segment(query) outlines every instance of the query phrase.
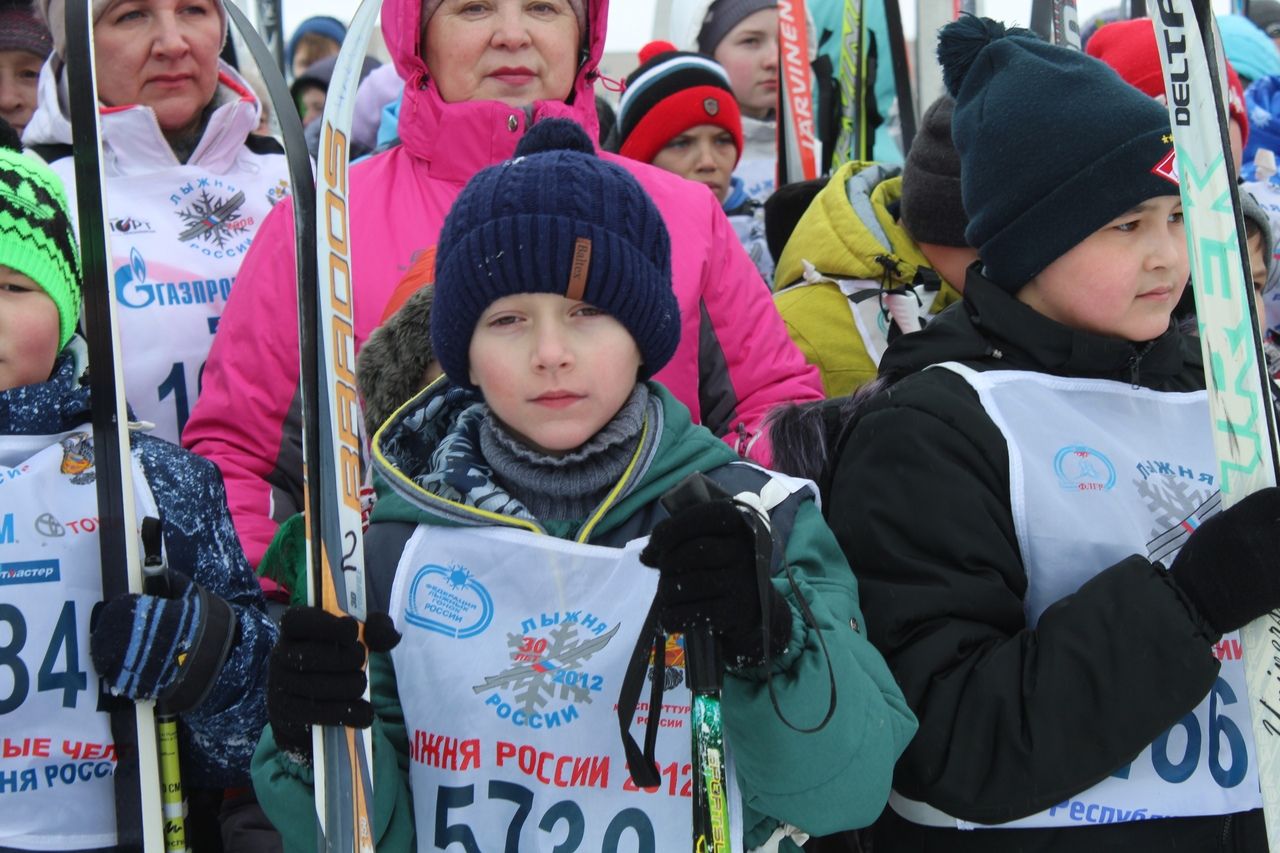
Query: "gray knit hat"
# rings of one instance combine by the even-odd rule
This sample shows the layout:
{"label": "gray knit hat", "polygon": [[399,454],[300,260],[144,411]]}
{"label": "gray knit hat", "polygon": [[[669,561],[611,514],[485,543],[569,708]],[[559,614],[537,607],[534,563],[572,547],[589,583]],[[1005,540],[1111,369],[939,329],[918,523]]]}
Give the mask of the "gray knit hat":
{"label": "gray knit hat", "polygon": [[0,51],[14,50],[23,51],[43,58],[48,56],[54,47],[51,34],[30,3],[23,0],[0,0]]}
{"label": "gray knit hat", "polygon": [[955,247],[967,247],[964,231],[968,223],[961,196],[960,159],[951,137],[951,123],[954,100],[943,94],[924,113],[919,131],[914,138],[903,167],[900,219],[914,241]]}
{"label": "gray knit hat", "polygon": [[698,51],[706,55],[712,55],[722,40],[737,24],[750,15],[762,10],[777,7],[777,0],[716,0],[710,6],[698,34],[697,41]]}
{"label": "gray knit hat", "polygon": [[1249,0],[1247,17],[1268,35],[1273,38],[1280,37],[1280,3],[1275,0]]}

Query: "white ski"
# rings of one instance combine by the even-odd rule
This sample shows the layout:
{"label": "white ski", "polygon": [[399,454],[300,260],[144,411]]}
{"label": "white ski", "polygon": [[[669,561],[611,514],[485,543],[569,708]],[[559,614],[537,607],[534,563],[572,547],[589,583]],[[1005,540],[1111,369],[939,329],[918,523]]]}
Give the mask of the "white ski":
{"label": "white ski", "polygon": [[[1163,67],[1184,215],[1215,447],[1219,462],[1219,486],[1226,507],[1256,490],[1276,483],[1275,428],[1269,383],[1254,306],[1244,226],[1229,153],[1222,53],[1209,0],[1161,0],[1154,16],[1157,42]],[[1241,632],[1269,848],[1280,853],[1280,664],[1275,651],[1280,632],[1279,610],[1246,626]]]}

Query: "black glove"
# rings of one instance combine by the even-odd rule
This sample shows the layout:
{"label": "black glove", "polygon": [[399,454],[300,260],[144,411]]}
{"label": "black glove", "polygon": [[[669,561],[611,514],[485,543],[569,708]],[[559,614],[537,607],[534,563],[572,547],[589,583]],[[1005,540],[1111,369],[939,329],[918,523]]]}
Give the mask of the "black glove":
{"label": "black glove", "polygon": [[[707,627],[720,639],[720,648],[732,666],[742,667],[760,664],[765,656],[761,602],[757,584],[755,534],[739,508],[728,500],[715,500],[686,507],[657,525],[639,558],[643,564],[660,569],[657,595],[660,622],[665,631],[685,633]],[[785,649],[791,634],[791,611],[785,599],[769,584],[771,653],[778,656]]]}
{"label": "black glove", "polygon": [[1170,575],[1213,630],[1221,634],[1233,631],[1280,606],[1280,572],[1275,568],[1280,555],[1280,489],[1270,487],[1254,493],[1230,508],[1206,520],[1186,541],[1171,566]]}
{"label": "black glove", "polygon": [[236,617],[228,604],[178,572],[168,572],[169,596],[123,594],[106,601],[94,617],[90,638],[90,653],[94,666],[112,693],[132,699],[158,698],[166,711],[180,714],[197,706],[211,689],[228,654],[236,629]]}
{"label": "black glove", "polygon": [[267,703],[268,717],[277,745],[281,750],[309,758],[312,750],[311,725],[367,728],[373,721],[372,705],[362,697],[368,680],[364,670],[366,650],[382,653],[391,650],[401,638],[386,613],[370,614],[365,624],[365,643],[360,643],[357,621],[350,617],[338,617],[316,607],[295,606],[288,609],[281,620],[279,640],[271,652],[268,672]]}

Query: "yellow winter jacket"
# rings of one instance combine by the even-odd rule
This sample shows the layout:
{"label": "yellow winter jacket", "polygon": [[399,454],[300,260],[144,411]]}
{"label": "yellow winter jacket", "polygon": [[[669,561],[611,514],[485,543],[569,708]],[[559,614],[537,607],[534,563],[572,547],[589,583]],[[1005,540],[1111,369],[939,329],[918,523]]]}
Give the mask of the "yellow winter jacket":
{"label": "yellow winter jacket", "polygon": [[[876,376],[878,357],[873,357],[854,321],[850,302],[835,280],[874,282],[894,289],[918,284],[921,270],[934,277],[926,259],[890,211],[901,196],[901,170],[899,166],[851,161],[836,172],[805,211],[785,247],[775,271],[775,302],[790,335],[808,362],[819,369],[827,397],[844,396]],[[961,298],[957,291],[944,281],[929,310],[932,315]]]}

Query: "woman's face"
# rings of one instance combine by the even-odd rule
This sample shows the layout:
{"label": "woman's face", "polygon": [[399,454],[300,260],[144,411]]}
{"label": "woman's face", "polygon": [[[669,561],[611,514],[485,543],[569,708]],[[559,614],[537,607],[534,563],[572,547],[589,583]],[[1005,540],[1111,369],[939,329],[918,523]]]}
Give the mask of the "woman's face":
{"label": "woman's face", "polygon": [[724,67],[729,76],[735,96],[744,115],[759,119],[765,118],[777,105],[779,83],[778,64],[778,12],[776,8],[760,10],[746,17],[727,33],[713,51],[713,58]]}
{"label": "woman's face", "polygon": [[427,22],[421,48],[429,73],[445,101],[494,100],[513,106],[526,106],[538,100],[564,100],[571,92],[578,65],[579,29],[577,19],[567,0],[444,0]]}
{"label": "woman's face", "polygon": [[23,50],[0,50],[0,117],[7,121],[20,136],[35,111],[37,99],[37,81],[44,58]]}
{"label": "woman's face", "polygon": [[218,83],[218,58],[223,38],[224,26],[216,0],[120,0],[108,6],[93,27],[99,100],[107,106],[145,105],[153,109],[162,130],[169,136],[196,128],[203,111],[212,99]]}

